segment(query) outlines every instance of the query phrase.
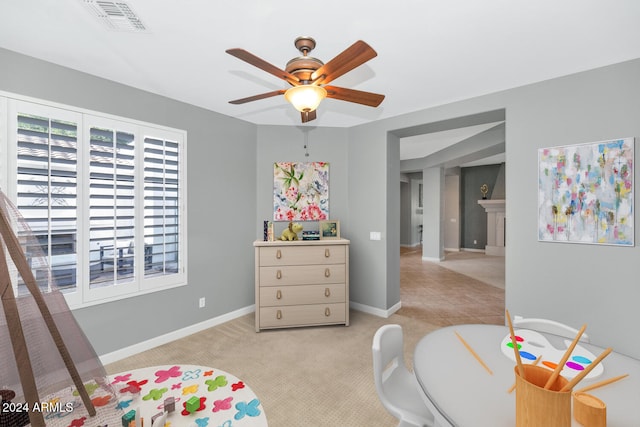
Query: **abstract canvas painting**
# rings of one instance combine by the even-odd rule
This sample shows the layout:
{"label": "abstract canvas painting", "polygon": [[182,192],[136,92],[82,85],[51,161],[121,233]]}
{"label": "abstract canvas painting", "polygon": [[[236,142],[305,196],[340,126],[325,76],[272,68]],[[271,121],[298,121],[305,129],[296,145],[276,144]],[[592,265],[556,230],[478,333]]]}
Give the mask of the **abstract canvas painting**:
{"label": "abstract canvas painting", "polygon": [[634,246],[634,137],[583,144],[538,149],[538,237],[540,241],[546,241],[629,246]]}
{"label": "abstract canvas painting", "polygon": [[329,215],[329,164],[325,162],[275,162],[274,167],[274,221],[307,221],[326,220]]}

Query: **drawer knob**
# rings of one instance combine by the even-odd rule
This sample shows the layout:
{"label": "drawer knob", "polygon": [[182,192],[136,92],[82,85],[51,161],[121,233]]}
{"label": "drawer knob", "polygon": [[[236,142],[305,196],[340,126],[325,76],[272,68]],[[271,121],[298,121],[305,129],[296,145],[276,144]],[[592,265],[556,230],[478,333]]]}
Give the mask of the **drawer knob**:
{"label": "drawer knob", "polygon": [[325,309],[325,316],[328,317],[331,315],[331,312],[329,307],[328,307],[326,308]]}
{"label": "drawer knob", "polygon": [[325,257],[328,258],[330,257],[330,252],[329,248],[326,248],[325,251]]}
{"label": "drawer knob", "polygon": [[325,288],[325,297],[330,297],[331,293],[329,288]]}
{"label": "drawer knob", "polygon": [[328,268],[325,269],[325,274],[324,274],[326,278],[330,277],[330,269]]}
{"label": "drawer knob", "polygon": [[277,259],[281,259],[282,256],[281,251],[279,248],[276,253],[276,257]]}
{"label": "drawer knob", "polygon": [[276,318],[278,319],[282,319],[282,314],[281,310],[277,310],[276,314]]}
{"label": "drawer knob", "polygon": [[281,290],[277,290],[276,297],[277,299],[281,299],[282,298],[282,294]]}
{"label": "drawer knob", "polygon": [[277,270],[276,274],[276,278],[279,279],[283,278],[282,277],[282,273],[281,270]]}

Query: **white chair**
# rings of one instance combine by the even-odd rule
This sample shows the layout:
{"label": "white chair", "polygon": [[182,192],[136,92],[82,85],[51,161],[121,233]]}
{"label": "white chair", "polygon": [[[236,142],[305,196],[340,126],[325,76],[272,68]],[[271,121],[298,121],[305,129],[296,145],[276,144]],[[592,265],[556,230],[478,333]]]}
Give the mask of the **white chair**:
{"label": "white chair", "polygon": [[[549,333],[573,339],[577,336],[579,330],[559,322],[553,320],[538,318],[525,318],[515,315],[513,321],[513,327],[516,328],[537,330],[536,331]],[[586,332],[581,335],[580,342],[589,343],[590,339]]]}
{"label": "white chair", "polygon": [[383,405],[392,415],[400,420],[398,427],[430,427],[434,425],[434,417],[425,405],[419,394],[416,380],[411,372],[406,367],[404,360],[402,326],[394,324],[381,326],[374,335],[372,347],[374,379],[377,392]]}

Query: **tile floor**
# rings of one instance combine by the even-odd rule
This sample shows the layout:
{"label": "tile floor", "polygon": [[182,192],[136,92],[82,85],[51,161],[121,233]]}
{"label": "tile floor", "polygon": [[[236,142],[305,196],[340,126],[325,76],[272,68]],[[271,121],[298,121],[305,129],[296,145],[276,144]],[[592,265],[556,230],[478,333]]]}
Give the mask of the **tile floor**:
{"label": "tile floor", "polygon": [[467,323],[499,324],[504,326],[505,318],[505,294],[504,290],[443,267],[433,262],[423,261],[421,247],[415,248],[401,248],[400,265],[400,276],[402,308],[397,312],[399,314],[422,319],[436,325],[444,326]]}

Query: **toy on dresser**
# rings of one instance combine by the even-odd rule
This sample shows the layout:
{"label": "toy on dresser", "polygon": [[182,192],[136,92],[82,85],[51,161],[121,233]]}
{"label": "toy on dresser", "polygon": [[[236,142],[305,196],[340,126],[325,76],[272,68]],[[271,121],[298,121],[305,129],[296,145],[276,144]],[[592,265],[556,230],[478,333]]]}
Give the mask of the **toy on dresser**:
{"label": "toy on dresser", "polygon": [[281,235],[280,240],[285,241],[291,241],[298,240],[298,235],[296,234],[300,232],[303,230],[303,226],[301,224],[297,223],[289,222],[288,228],[283,231]]}

